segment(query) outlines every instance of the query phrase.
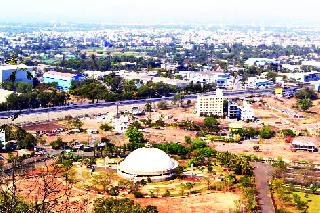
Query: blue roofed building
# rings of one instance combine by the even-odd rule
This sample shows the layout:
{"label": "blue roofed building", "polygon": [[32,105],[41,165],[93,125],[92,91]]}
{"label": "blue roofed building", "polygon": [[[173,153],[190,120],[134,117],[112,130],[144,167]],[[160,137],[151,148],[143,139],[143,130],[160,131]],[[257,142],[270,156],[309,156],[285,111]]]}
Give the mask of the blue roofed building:
{"label": "blue roofed building", "polygon": [[[31,83],[32,85],[34,75],[32,67],[24,65],[25,64],[20,64],[18,65],[4,65],[0,66],[0,83],[11,80],[10,79],[10,75],[15,72],[16,79],[14,80],[17,82],[22,82]],[[32,76],[28,76],[28,71],[31,75]]]}
{"label": "blue roofed building", "polygon": [[43,78],[43,83],[57,83],[57,88],[62,90],[66,91],[70,90],[72,83],[72,81],[81,80],[85,79],[84,78],[84,76],[70,73],[65,73],[53,71],[49,71],[49,72],[44,73]]}

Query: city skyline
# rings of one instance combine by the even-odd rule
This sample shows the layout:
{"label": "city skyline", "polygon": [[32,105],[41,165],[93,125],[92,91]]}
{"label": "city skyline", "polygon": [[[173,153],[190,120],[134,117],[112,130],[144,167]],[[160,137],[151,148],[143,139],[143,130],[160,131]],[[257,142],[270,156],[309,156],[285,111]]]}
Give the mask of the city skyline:
{"label": "city skyline", "polygon": [[258,4],[252,0],[237,1],[233,0],[219,1],[210,1],[206,0],[190,1],[186,2],[181,0],[173,1],[166,0],[160,1],[135,0],[135,1],[124,0],[108,2],[101,2],[97,0],[93,0],[89,2],[80,0],[80,1],[71,0],[66,2],[59,0],[54,2],[50,1],[31,0],[27,1],[14,0],[10,1],[2,2],[2,7],[0,15],[0,22],[7,22],[13,21],[22,22],[87,22],[104,23],[127,24],[248,24],[271,25],[275,24],[298,25],[316,25],[320,20],[320,15],[317,11],[319,4],[316,0],[307,0],[302,3],[295,3],[287,0],[281,1],[271,0],[267,2]]}

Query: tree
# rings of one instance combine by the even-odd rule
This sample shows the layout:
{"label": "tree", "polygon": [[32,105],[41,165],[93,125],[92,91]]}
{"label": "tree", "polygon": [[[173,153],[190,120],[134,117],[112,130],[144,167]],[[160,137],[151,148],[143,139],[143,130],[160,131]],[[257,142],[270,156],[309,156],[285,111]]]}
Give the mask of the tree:
{"label": "tree", "polygon": [[295,97],[301,100],[304,99],[316,100],[318,97],[315,91],[314,90],[309,88],[310,87],[306,87],[304,88],[299,91],[295,93]]}
{"label": "tree", "polygon": [[271,128],[270,126],[264,126],[260,131],[260,137],[264,139],[269,139],[275,135],[275,133]]}
{"label": "tree", "polygon": [[52,146],[52,149],[60,149],[64,147],[65,143],[63,142],[61,137],[59,137],[54,141],[49,144]]}
{"label": "tree", "polygon": [[145,104],[145,108],[146,112],[151,112],[152,110],[152,106],[150,102],[149,102]]}
{"label": "tree", "polygon": [[177,95],[176,93],[172,99],[173,104],[176,105],[178,103],[181,105],[183,101],[184,97],[181,93],[177,93]]}
{"label": "tree", "polygon": [[84,123],[78,118],[74,119],[72,119],[68,121],[68,125],[72,128],[74,129],[78,129],[81,130]]}
{"label": "tree", "polygon": [[297,104],[301,110],[305,111],[309,109],[312,105],[312,101],[308,98],[303,99],[299,100],[298,99]]}
{"label": "tree", "polygon": [[111,182],[112,182],[113,174],[112,172],[108,172],[102,173],[101,172],[99,173],[95,175],[94,175],[93,179],[94,185],[99,186],[101,186],[103,190],[103,192],[107,192],[109,189]]}
{"label": "tree", "polygon": [[157,107],[162,110],[164,110],[168,109],[168,105],[166,101],[160,101],[159,103],[158,101]]}
{"label": "tree", "polygon": [[218,133],[220,130],[220,126],[219,128],[220,122],[219,124],[218,120],[211,116],[207,117],[204,120],[204,125],[207,129],[208,131]]}
{"label": "tree", "polygon": [[28,133],[29,134],[26,134],[25,138],[19,141],[18,142],[18,146],[19,148],[32,150],[36,144],[36,139],[32,134]]}
{"label": "tree", "polygon": [[138,130],[137,128],[133,127],[129,127],[126,132],[126,136],[128,137],[130,142],[135,143],[139,143],[143,142],[143,133]]}
{"label": "tree", "polygon": [[83,82],[79,87],[75,88],[72,89],[71,93],[74,94],[82,96],[91,100],[92,103],[95,103],[95,100],[98,100],[103,98],[103,94],[105,93],[106,89],[103,85],[97,82],[92,82],[88,81],[90,82]]}
{"label": "tree", "polygon": [[111,131],[113,128],[110,124],[106,123],[105,124],[101,124],[100,127],[101,130],[107,131]]}
{"label": "tree", "polygon": [[307,211],[308,207],[307,202],[302,200],[300,196],[297,194],[293,194],[293,200],[294,204],[300,211],[305,212]]}
{"label": "tree", "polygon": [[12,83],[13,85],[15,83],[16,79],[16,70],[14,71],[10,74],[9,79]]}
{"label": "tree", "polygon": [[294,131],[290,129],[284,129],[280,131],[282,132],[280,133],[282,133],[284,137],[289,137],[290,136],[291,137],[295,137],[296,135]]}
{"label": "tree", "polygon": [[158,211],[156,207],[154,206],[147,206],[144,208],[141,207],[140,204],[136,204],[131,200],[127,198],[122,199],[106,198],[99,198],[95,200],[94,205],[94,212],[97,213],[115,212],[128,213],[157,213]]}
{"label": "tree", "polygon": [[32,84],[23,82],[17,82],[16,85],[16,91],[19,93],[27,93],[31,92],[33,87]]}

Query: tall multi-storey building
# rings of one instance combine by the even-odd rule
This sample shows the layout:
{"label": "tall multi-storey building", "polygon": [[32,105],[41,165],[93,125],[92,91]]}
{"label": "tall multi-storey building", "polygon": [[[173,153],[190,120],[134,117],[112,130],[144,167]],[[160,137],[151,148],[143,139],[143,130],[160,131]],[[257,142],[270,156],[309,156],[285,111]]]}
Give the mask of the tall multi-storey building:
{"label": "tall multi-storey building", "polygon": [[197,103],[196,108],[198,116],[204,116],[215,115],[221,117],[223,117],[223,103],[225,99],[223,95],[223,91],[221,89],[217,89],[215,95],[205,96],[198,96],[197,99]]}
{"label": "tall multi-storey building", "polygon": [[229,102],[228,105],[228,118],[231,119],[240,119],[240,111],[238,105],[235,103]]}

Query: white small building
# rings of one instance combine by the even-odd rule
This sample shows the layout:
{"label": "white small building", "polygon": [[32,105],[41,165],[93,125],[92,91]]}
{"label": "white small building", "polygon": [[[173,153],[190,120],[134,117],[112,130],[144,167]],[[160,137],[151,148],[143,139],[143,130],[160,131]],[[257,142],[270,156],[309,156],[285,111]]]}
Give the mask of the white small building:
{"label": "white small building", "polygon": [[246,62],[245,60],[245,65],[250,66],[265,66],[267,64],[275,63],[276,61],[275,59],[263,58],[249,58]]}
{"label": "white small building", "polygon": [[0,142],[2,143],[3,147],[2,149],[5,149],[6,144],[5,131],[1,130],[3,131],[0,131]]}
{"label": "white small building", "polygon": [[250,104],[245,101],[243,101],[243,106],[239,107],[240,114],[241,116],[241,120],[246,121],[254,121],[256,117],[255,118],[255,113],[253,108],[252,108],[251,104]]}
{"label": "white small building", "polygon": [[127,129],[129,125],[129,117],[127,116],[122,115],[122,116],[118,117],[120,118],[115,118],[113,121],[113,127],[115,132],[120,134],[124,133]]}

